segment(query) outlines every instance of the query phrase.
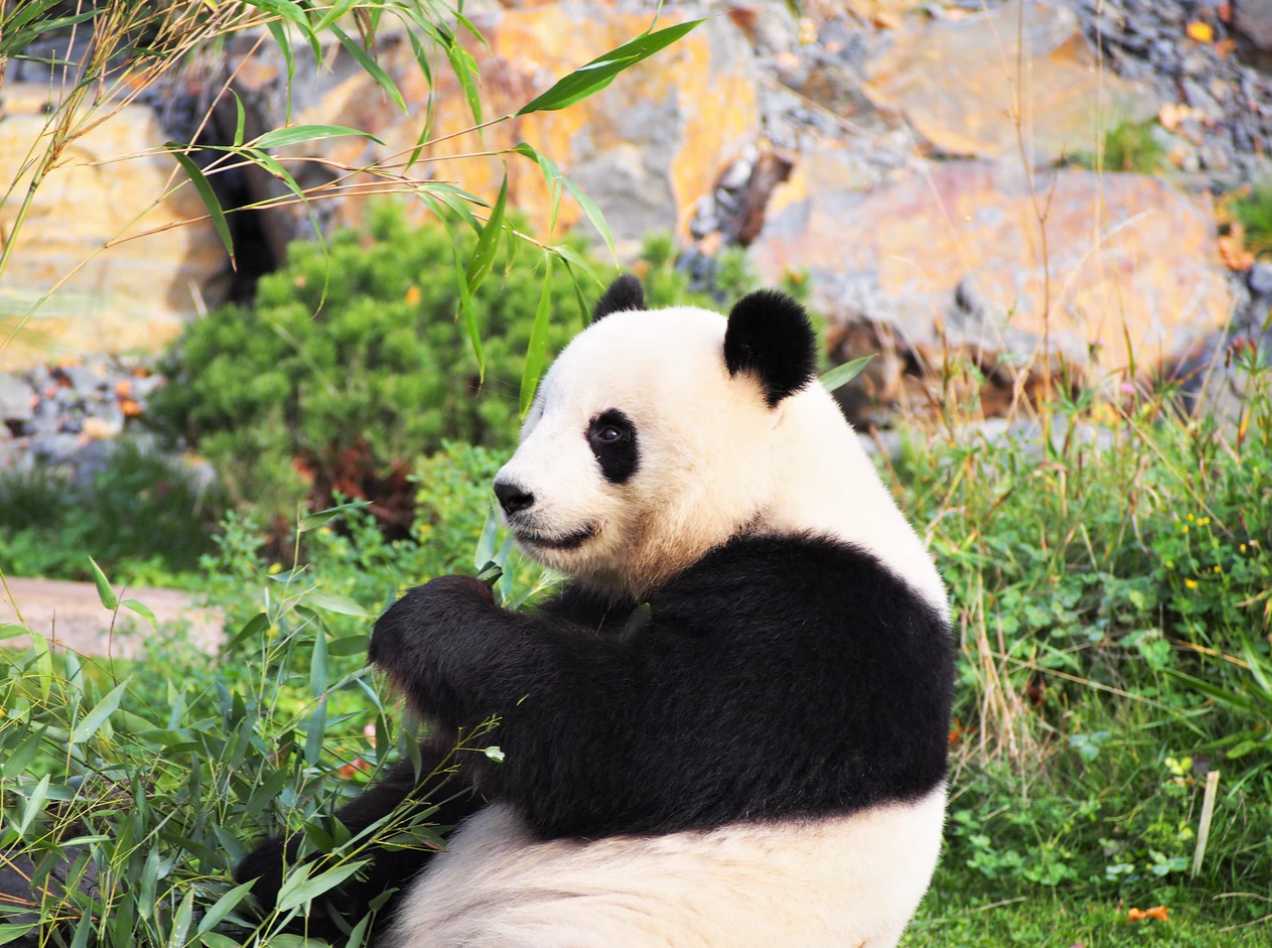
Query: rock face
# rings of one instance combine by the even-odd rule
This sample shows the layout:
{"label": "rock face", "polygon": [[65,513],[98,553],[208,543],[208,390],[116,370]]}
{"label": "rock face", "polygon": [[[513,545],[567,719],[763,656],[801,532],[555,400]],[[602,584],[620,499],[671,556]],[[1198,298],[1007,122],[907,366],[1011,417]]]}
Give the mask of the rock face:
{"label": "rock face", "polygon": [[[1126,366],[1128,338],[1138,367],[1147,369],[1181,353],[1226,321],[1233,308],[1229,287],[1218,260],[1209,198],[1182,195],[1158,178],[1064,170],[1038,175],[1032,195],[1024,176],[1008,164],[968,161],[931,164],[925,172],[879,189],[862,191],[846,176],[842,187],[827,188],[797,176],[777,190],[764,232],[750,250],[763,275],[776,280],[786,268],[811,269],[815,300],[839,325],[872,324],[919,353],[933,358],[945,345],[1021,364],[1036,356],[1050,322],[1050,345],[1073,365],[1096,372]],[[1046,254],[1038,219],[1039,209],[1045,212]]]}
{"label": "rock face", "polygon": [[1244,39],[1262,53],[1272,53],[1272,0],[1238,0],[1235,4],[1235,26]]}
{"label": "rock face", "polygon": [[[131,105],[73,142],[38,190],[0,283],[0,371],[90,352],[117,352],[135,348],[152,350],[177,335],[184,319],[195,311],[194,294],[226,265],[225,251],[208,221],[175,228],[161,234],[123,243],[96,256],[73,276],[19,330],[18,320],[38,298],[108,240],[205,214],[197,194],[188,185],[160,201],[175,162],[164,154],[118,159],[161,146],[165,139],[151,109]],[[0,114],[0,180],[7,188],[45,125],[49,86],[9,82],[5,89]],[[21,200],[14,197],[0,207],[0,234],[9,235]],[[159,204],[133,225],[132,219],[156,200]],[[14,194],[23,194],[29,177],[22,177]]]}
{"label": "rock face", "polygon": [[936,20],[922,26],[911,25],[893,34],[891,47],[868,62],[865,91],[877,107],[900,111],[934,148],[950,155],[988,157],[1018,154],[1023,146],[1032,164],[1043,164],[1077,152],[1093,152],[1104,131],[1121,120],[1144,120],[1157,113],[1156,99],[1136,85],[1100,71],[1080,32],[1076,15],[1054,2],[1014,0],[987,13],[956,20]]}
{"label": "rock face", "polygon": [[[489,199],[497,192],[505,164],[496,158],[445,159],[529,143],[553,160],[601,207],[618,239],[637,240],[651,230],[687,230],[694,202],[711,191],[719,172],[755,138],[759,127],[754,59],[742,31],[726,18],[715,17],[652,59],[619,75],[607,89],[562,111],[533,114],[440,143],[425,152],[412,174],[427,172]],[[490,46],[468,43],[481,71],[486,119],[515,111],[564,75],[646,30],[649,15],[622,13],[575,2],[495,11],[479,22]],[[406,38],[389,34],[380,39],[378,61],[398,85],[411,111],[407,116],[390,106],[376,84],[342,52],[333,51],[330,72],[316,77],[319,87],[298,98],[296,121],[345,124],[373,132],[387,143],[383,147],[357,139],[340,139],[298,147],[297,151],[356,167],[388,154],[409,152],[419,138],[430,91]],[[551,218],[552,194],[535,164],[515,155],[508,161],[510,200],[544,230]],[[433,64],[435,114],[433,138],[460,131],[474,124],[462,91],[445,62]],[[263,128],[282,125],[281,70],[254,63],[246,73],[255,101],[272,103],[273,113],[259,116]],[[567,196],[560,207],[559,224],[563,229],[581,219],[580,211]],[[339,202],[338,216],[347,222],[359,214],[359,201],[348,197]],[[308,227],[300,217],[293,232],[301,236]],[[663,17],[663,26],[683,19],[672,13]]]}

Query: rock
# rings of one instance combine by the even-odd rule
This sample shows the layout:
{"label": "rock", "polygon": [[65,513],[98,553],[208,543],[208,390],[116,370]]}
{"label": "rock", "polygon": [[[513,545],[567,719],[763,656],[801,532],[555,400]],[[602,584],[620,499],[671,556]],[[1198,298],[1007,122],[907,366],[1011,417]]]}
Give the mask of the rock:
{"label": "rock", "polygon": [[[714,17],[652,59],[620,74],[608,88],[565,110],[533,114],[434,144],[411,173],[423,177],[431,172],[491,200],[498,191],[506,163],[496,158],[443,159],[528,142],[569,174],[599,204],[618,240],[637,241],[653,228],[686,233],[695,201],[711,192],[719,172],[758,137],[757,79],[753,54],[743,31],[727,17]],[[481,70],[486,116],[515,112],[560,78],[599,55],[636,37],[649,26],[648,15],[581,3],[556,3],[539,7],[491,11],[480,23],[490,47],[479,46],[461,32]],[[330,51],[330,68],[315,74],[307,59],[298,60],[297,88],[306,87],[298,101],[295,121],[345,124],[372,132],[384,140],[384,147],[353,137],[296,146],[292,154],[312,154],[353,167],[387,155],[408,153],[418,139],[429,90],[405,36],[385,32],[378,41],[378,63],[394,78],[411,108],[409,117],[394,108],[367,74],[339,48]],[[552,213],[552,192],[534,163],[515,155],[507,163],[511,201],[544,231]],[[473,126],[462,91],[445,62],[433,66],[436,138]],[[285,121],[282,70],[276,63],[248,90],[260,112],[253,120],[262,127],[278,127]],[[359,217],[361,201],[346,197],[333,210],[338,219],[349,222]],[[560,205],[559,226],[576,224],[584,216],[568,196]],[[309,229],[302,212],[295,212],[285,237],[304,235]],[[682,16],[665,11],[659,25],[670,25]]]}
{"label": "rock", "polygon": [[[1140,86],[1101,71],[1081,35],[1075,14],[1054,2],[1025,2],[1022,28],[1018,31],[1022,0],[1013,0],[982,15],[955,20],[911,21],[894,35],[893,45],[868,63],[865,91],[878,108],[899,110],[934,147],[950,155],[995,157],[1019,152],[1022,140],[1034,165],[1048,164],[1069,153],[1094,151],[1099,128],[1092,121],[1097,112],[1106,116],[1102,127],[1110,127],[1120,120],[1136,121],[1150,118],[1157,110],[1156,98]],[[1019,52],[1024,64],[1018,65],[1017,34],[1022,37]],[[1012,115],[1018,111],[1021,124],[1019,134]]]}
{"label": "rock", "polygon": [[1259,296],[1272,296],[1272,263],[1258,261],[1252,265],[1247,274],[1247,284],[1251,292]]}
{"label": "rock", "polygon": [[[764,231],[749,250],[763,278],[776,282],[787,269],[810,269],[815,303],[840,326],[861,322],[886,326],[923,358],[940,358],[944,345],[1023,365],[1035,356],[1049,330],[1051,347],[1077,368],[1111,369],[1127,364],[1125,339],[1129,337],[1138,369],[1146,371],[1226,322],[1233,305],[1225,274],[1219,265],[1209,198],[1183,195],[1159,179],[1132,174],[1104,174],[1069,169],[1038,175],[1032,197],[1022,174],[1009,162],[938,162],[891,185],[865,192],[851,179],[835,187],[796,174],[775,193]],[[1048,266],[1044,269],[1036,211],[1046,205]]]}
{"label": "rock", "polygon": [[1256,49],[1265,53],[1272,52],[1272,0],[1236,0],[1234,7],[1234,24],[1237,32]]}
{"label": "rock", "polygon": [[34,416],[33,399],[34,392],[29,384],[12,374],[0,373],[0,427],[7,421],[23,422],[31,420]]}
{"label": "rock", "polygon": [[[150,109],[131,105],[73,141],[38,190],[0,283],[0,330],[6,335],[37,299],[108,240],[206,214],[193,187],[182,187],[130,227],[134,215],[160,197],[176,162],[164,154],[143,154],[161,149],[166,137]],[[226,254],[210,223],[205,221],[119,244],[93,258],[34,314],[9,345],[0,347],[0,370],[25,367],[56,357],[138,348],[152,351],[179,333],[183,320],[195,312],[191,292],[226,267]],[[45,129],[49,84],[10,83],[5,86],[0,121],[0,182],[13,182],[33,142]],[[0,232],[8,239],[21,201],[12,200],[0,205]],[[26,189],[26,175],[18,182],[18,193]],[[143,155],[123,161],[116,160],[136,152]]]}

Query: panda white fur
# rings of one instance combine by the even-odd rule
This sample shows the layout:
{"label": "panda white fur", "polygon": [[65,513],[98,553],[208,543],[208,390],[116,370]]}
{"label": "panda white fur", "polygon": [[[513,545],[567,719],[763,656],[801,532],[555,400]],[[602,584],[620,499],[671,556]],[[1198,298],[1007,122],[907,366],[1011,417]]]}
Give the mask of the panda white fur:
{"label": "panda white fur", "polygon": [[[391,885],[403,886],[380,941],[391,946],[870,946],[895,944],[929,883],[940,847],[952,661],[946,594],[930,556],[895,504],[830,395],[814,381],[814,336],[799,305],[778,293],[752,293],[724,317],[689,307],[645,312],[638,282],[624,276],[601,298],[594,323],[565,349],[542,382],[515,453],[494,482],[508,525],[527,552],[572,580],[561,595],[530,615],[505,612],[471,578],[445,577],[410,592],[377,622],[370,653],[420,711],[454,729],[499,713],[504,763],[468,762],[435,822],[459,822],[445,852],[428,859],[386,850],[332,902],[355,922],[372,896]],[[410,797],[415,771],[401,768],[339,814],[355,832]],[[278,888],[276,841],[249,857],[238,876],[262,875],[258,895]]]}

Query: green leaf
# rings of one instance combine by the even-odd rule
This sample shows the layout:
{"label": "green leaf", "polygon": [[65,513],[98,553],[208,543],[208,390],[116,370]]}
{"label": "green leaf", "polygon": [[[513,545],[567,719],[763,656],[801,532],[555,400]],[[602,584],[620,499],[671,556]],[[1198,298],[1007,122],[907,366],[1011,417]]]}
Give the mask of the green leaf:
{"label": "green leaf", "polygon": [[254,148],[262,149],[279,148],[304,142],[343,137],[360,137],[369,139],[379,144],[383,144],[382,140],[370,133],[346,126],[336,125],[305,124],[278,129],[263,134],[251,143]]}
{"label": "green leaf", "polygon": [[[247,0],[248,4],[268,13],[272,13],[296,25],[308,42],[314,57],[315,63],[321,63],[323,59],[320,43],[303,9],[292,0]],[[271,20],[271,25],[277,22]]]}
{"label": "green leaf", "polygon": [[347,941],[344,948],[359,948],[363,945],[372,915],[367,913],[354,927],[351,931]]}
{"label": "green leaf", "polygon": [[114,610],[118,608],[118,599],[104,573],[95,561],[92,556],[88,557],[100,600],[103,607],[109,610]]}
{"label": "green leaf", "polygon": [[0,945],[8,944],[16,940],[33,931],[37,927],[35,923],[29,924],[0,924]]}
{"label": "green leaf", "polygon": [[306,902],[338,886],[368,863],[369,859],[362,859],[334,867],[309,879],[310,864],[302,865],[291,873],[280,888],[277,899],[277,910],[281,913],[300,906]]}
{"label": "green leaf", "polygon": [[47,800],[51,774],[46,773],[35,787],[24,808],[22,816],[17,827],[18,835],[23,837],[38,814],[42,811]]}
{"label": "green leaf", "polygon": [[467,268],[467,280],[470,292],[475,292],[491,270],[504,223],[508,189],[508,179],[505,173],[496,202],[480,234]]}
{"label": "green leaf", "polygon": [[327,660],[326,637],[325,631],[322,626],[317,625],[314,646],[311,654],[310,675],[310,684],[312,693],[317,697],[321,696],[327,687]]}
{"label": "green leaf", "polygon": [[197,165],[183,150],[186,146],[170,141],[165,146],[186,172],[208,212],[217,233],[225,247],[230,259],[232,267],[236,266],[233,242],[224,213],[209,182]]}
{"label": "green leaf", "polygon": [[530,334],[520,388],[520,414],[523,419],[530,407],[540,378],[547,360],[547,343],[549,324],[550,285],[552,273],[553,256],[545,252],[545,269],[538,302]]}
{"label": "green leaf", "polygon": [[330,29],[337,37],[345,49],[359,64],[381,87],[400,110],[405,114],[410,114],[401,93],[391,78],[368,54],[360,45],[353,40],[337,26],[333,24]]}
{"label": "green leaf", "polygon": [[339,2],[333,4],[326,14],[314,25],[314,31],[320,33],[345,15],[353,5],[356,0],[339,0]]}
{"label": "green leaf", "polygon": [[43,635],[32,631],[30,636],[31,642],[31,649],[35,656],[34,666],[39,679],[42,698],[46,700],[50,694],[53,672],[52,656],[47,638]]}
{"label": "green leaf", "polygon": [[823,387],[832,393],[857,377],[873,359],[875,355],[871,354],[850,361],[837,366],[821,376],[819,380]]}
{"label": "green leaf", "polygon": [[366,618],[366,611],[353,600],[345,596],[332,593],[316,591],[308,594],[305,598],[305,603],[336,613],[361,618]]}
{"label": "green leaf", "polygon": [[226,936],[212,932],[204,932],[198,936],[198,939],[205,948],[241,948],[240,943]]}
{"label": "green leaf", "polygon": [[249,880],[231,889],[221,896],[206,912],[200,922],[196,931],[197,935],[204,935],[219,924],[246,896],[251,890],[255,880]]}
{"label": "green leaf", "polygon": [[122,606],[140,616],[149,622],[153,628],[158,629],[157,619],[153,612],[149,608],[139,601],[134,599],[127,599],[122,602]]}
{"label": "green leaf", "polygon": [[[537,163],[549,184],[561,184],[568,190],[605,242],[612,257],[617,261],[616,247],[612,232],[599,206],[570,180],[547,156],[543,155],[526,142],[520,142],[514,150]],[[555,210],[553,217],[555,223]]]}
{"label": "green leaf", "polygon": [[189,887],[177,911],[174,916],[172,926],[167,943],[168,948],[181,948],[185,945],[187,936],[193,915],[193,904],[195,893],[194,887]]}
{"label": "green leaf", "polygon": [[271,20],[267,25],[284,58],[286,73],[286,96],[285,121],[290,123],[292,116],[292,92],[295,73],[295,65],[294,54],[287,33],[285,24],[276,20]]}
{"label": "green leaf", "polygon": [[73,745],[87,741],[93,736],[114,711],[118,709],[127,684],[126,680],[114,688],[103,697],[97,704],[76,726],[70,736],[69,743]]}
{"label": "green leaf", "polygon": [[236,110],[236,123],[233,141],[235,147],[243,145],[245,126],[245,109],[241,98],[232,88],[230,91],[234,98]]}
{"label": "green leaf", "polygon": [[654,54],[682,37],[704,21],[699,19],[675,25],[656,32],[647,33],[591,61],[560,80],[548,90],[521,108],[516,115],[522,115],[540,111],[559,110],[575,103],[606,87],[619,73]]}
{"label": "green leaf", "polygon": [[322,744],[325,733],[327,718],[327,700],[325,694],[318,699],[316,708],[310,717],[306,725],[306,741],[304,753],[306,762],[311,766],[316,766],[321,756]]}
{"label": "green leaf", "polygon": [[463,91],[475,124],[479,125],[483,122],[481,102],[475,79],[479,69],[473,56],[452,38],[444,47],[453,72]]}
{"label": "green leaf", "polygon": [[0,624],[0,640],[12,638],[20,636],[25,636],[29,634],[29,630],[24,626],[16,624]]}
{"label": "green leaf", "polygon": [[9,754],[0,766],[0,778],[12,779],[22,774],[35,757],[37,751],[43,738],[44,730],[40,730],[30,735],[16,750]]}
{"label": "green leaf", "polygon": [[476,315],[468,275],[460,261],[457,242],[452,241],[452,256],[459,299],[459,317],[464,327],[478,365],[479,384],[484,381],[485,360],[480,331],[476,319]]}

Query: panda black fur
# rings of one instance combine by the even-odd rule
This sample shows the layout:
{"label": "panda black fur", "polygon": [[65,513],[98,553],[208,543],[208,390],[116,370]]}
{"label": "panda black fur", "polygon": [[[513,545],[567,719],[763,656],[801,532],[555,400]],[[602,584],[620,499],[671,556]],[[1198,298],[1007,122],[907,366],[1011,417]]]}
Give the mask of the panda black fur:
{"label": "panda black fur", "polygon": [[[813,382],[814,336],[799,306],[777,293],[752,294],[728,318],[690,309],[645,312],[638,282],[624,276],[601,299],[595,325],[572,342],[543,381],[515,453],[494,484],[509,526],[528,553],[572,578],[562,593],[530,614],[499,609],[483,584],[466,577],[442,577],[409,592],[376,622],[370,654],[419,712],[453,730],[498,714],[502,764],[477,756],[424,804],[445,801],[428,821],[458,827],[443,855],[380,849],[365,874],[324,900],[355,923],[379,893],[401,886],[379,940],[391,946],[796,945],[894,945],[927,886],[940,848],[953,653],[943,586],[925,549],[896,507],[830,396]],[[406,762],[338,814],[355,835],[413,796],[415,770]],[[276,840],[253,853],[238,871],[268,904],[279,886],[281,846]],[[309,931],[322,934],[327,922],[318,912]]]}

